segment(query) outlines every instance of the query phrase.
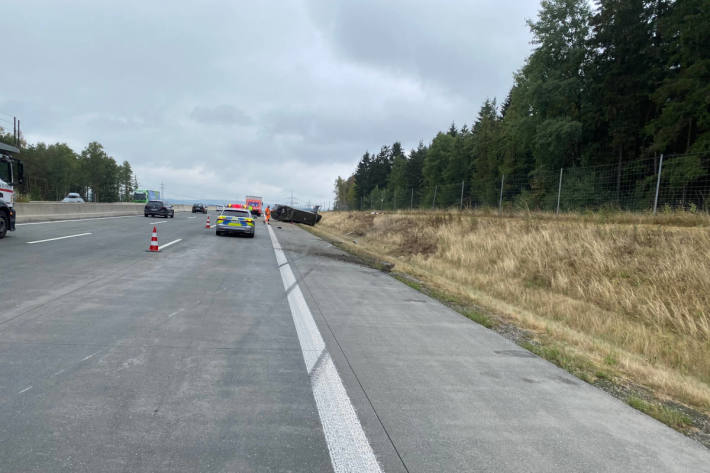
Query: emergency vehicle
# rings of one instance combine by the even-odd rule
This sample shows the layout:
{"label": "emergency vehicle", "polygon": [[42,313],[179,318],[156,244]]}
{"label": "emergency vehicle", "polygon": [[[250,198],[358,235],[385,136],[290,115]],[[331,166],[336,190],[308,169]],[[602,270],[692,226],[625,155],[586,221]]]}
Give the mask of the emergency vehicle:
{"label": "emergency vehicle", "polygon": [[259,196],[253,196],[247,195],[245,198],[246,205],[251,207],[252,213],[258,216],[262,216],[263,198]]}
{"label": "emergency vehicle", "polygon": [[14,186],[23,183],[24,177],[24,170],[22,162],[14,156],[21,151],[17,148],[0,142],[0,240],[6,235],[7,231],[11,231],[15,230],[16,213],[14,206]]}

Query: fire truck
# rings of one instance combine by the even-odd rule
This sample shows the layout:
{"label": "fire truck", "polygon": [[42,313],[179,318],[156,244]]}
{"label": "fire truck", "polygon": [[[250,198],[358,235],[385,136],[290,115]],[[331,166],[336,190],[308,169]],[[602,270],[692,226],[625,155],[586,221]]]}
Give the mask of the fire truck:
{"label": "fire truck", "polygon": [[15,230],[16,212],[14,204],[15,200],[14,195],[14,187],[23,183],[24,175],[24,170],[22,162],[16,157],[20,152],[18,148],[0,142],[0,239],[4,238],[7,232]]}
{"label": "fire truck", "polygon": [[251,212],[260,217],[262,213],[263,202],[263,198],[259,196],[253,196],[247,195],[245,199],[246,206],[251,207]]}

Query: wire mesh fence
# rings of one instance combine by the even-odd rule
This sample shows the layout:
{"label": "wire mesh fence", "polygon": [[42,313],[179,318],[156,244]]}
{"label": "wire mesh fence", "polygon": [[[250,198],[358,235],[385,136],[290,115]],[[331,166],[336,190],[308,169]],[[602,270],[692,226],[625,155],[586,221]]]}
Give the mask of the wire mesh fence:
{"label": "wire mesh fence", "polygon": [[565,168],[554,170],[537,170],[530,174],[500,174],[496,181],[478,182],[474,179],[416,187],[375,189],[369,195],[360,197],[359,208],[363,210],[383,210],[496,207],[501,211],[508,209],[521,209],[558,212],[609,209],[637,211],[681,210],[710,212],[710,155],[695,154],[653,158],[606,165]]}

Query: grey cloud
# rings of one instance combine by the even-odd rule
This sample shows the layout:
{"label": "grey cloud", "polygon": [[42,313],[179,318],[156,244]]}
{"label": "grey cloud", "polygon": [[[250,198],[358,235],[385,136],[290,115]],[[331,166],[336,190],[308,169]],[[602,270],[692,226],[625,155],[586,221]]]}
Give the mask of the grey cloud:
{"label": "grey cloud", "polygon": [[318,0],[309,3],[314,22],[328,38],[331,45],[341,56],[378,68],[383,68],[397,74],[411,75],[419,80],[437,85],[458,96],[504,96],[511,84],[513,71],[522,66],[522,60],[529,51],[529,37],[524,19],[536,16],[537,1],[504,0],[469,2],[412,2],[408,0],[337,2]]}
{"label": "grey cloud", "polygon": [[230,105],[223,104],[210,108],[211,107],[198,106],[193,109],[189,117],[196,121],[205,124],[232,125],[248,125],[252,123],[252,119],[244,112]]}

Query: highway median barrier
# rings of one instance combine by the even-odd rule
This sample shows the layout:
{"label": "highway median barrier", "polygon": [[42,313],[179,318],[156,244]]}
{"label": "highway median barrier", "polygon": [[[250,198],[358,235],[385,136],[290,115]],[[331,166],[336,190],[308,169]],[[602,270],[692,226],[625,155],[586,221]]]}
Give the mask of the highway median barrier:
{"label": "highway median barrier", "polygon": [[[15,207],[17,211],[17,223],[26,223],[44,221],[123,216],[142,215],[145,204],[141,203],[75,203],[53,202],[29,202],[27,203],[16,203]],[[173,206],[176,212],[191,211],[191,206],[179,204]]]}

